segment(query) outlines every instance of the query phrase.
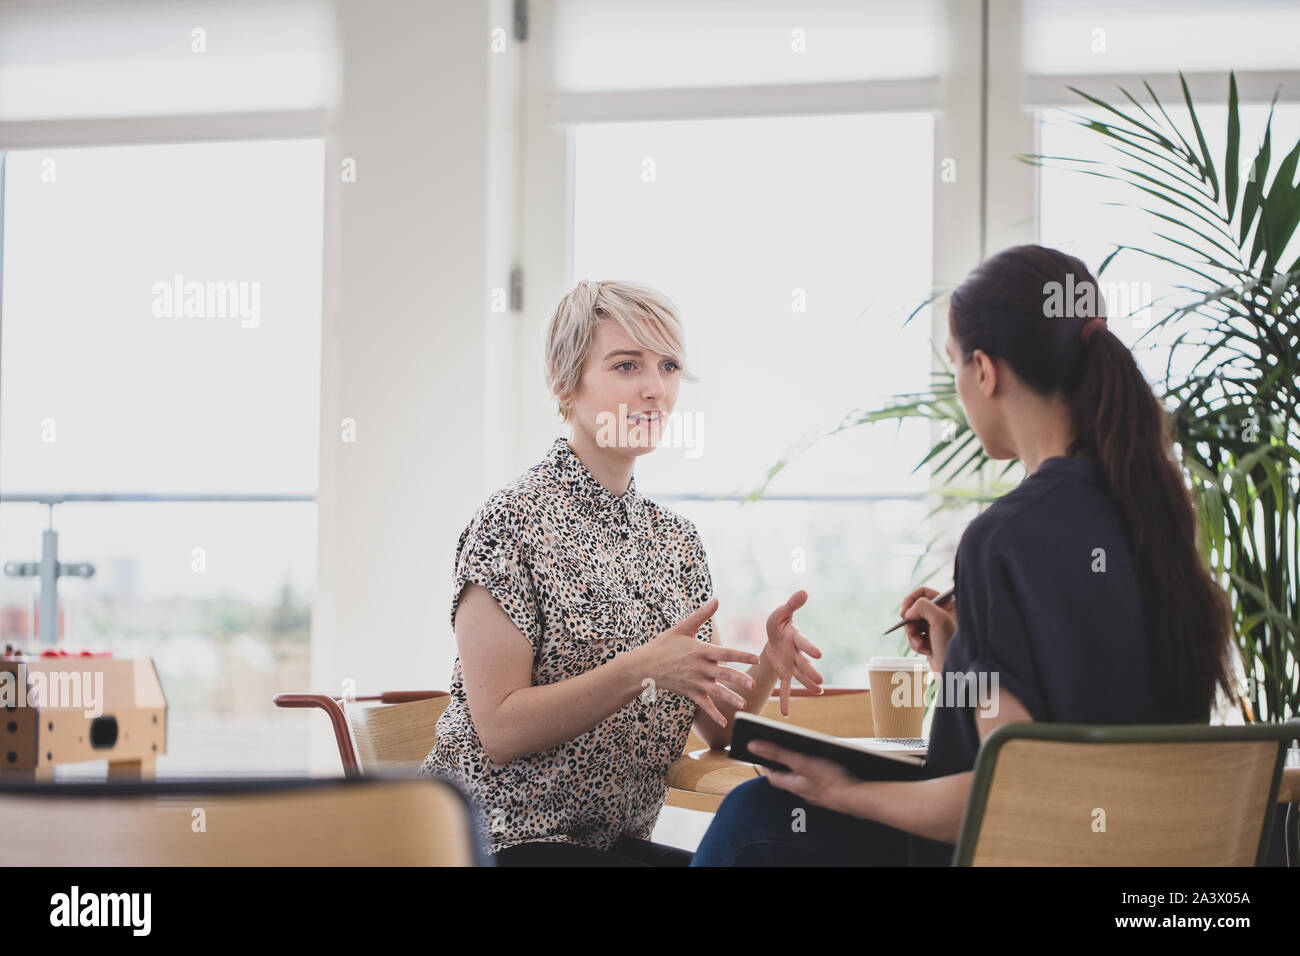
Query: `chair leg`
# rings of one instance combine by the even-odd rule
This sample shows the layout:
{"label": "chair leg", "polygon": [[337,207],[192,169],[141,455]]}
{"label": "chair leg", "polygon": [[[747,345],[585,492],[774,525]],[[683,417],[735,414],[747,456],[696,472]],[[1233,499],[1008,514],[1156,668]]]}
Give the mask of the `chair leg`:
{"label": "chair leg", "polygon": [[1285,828],[1287,863],[1288,867],[1300,867],[1300,804],[1293,802],[1287,805]]}

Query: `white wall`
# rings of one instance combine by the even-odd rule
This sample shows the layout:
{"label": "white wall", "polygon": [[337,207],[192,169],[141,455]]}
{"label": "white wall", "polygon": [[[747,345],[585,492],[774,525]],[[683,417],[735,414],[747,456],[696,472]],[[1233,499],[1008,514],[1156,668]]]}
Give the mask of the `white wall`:
{"label": "white wall", "polygon": [[[339,694],[350,677],[357,694],[447,686],[455,647],[447,617],[453,553],[458,534],[487,491],[501,484],[509,437],[500,426],[490,431],[486,393],[509,403],[512,317],[490,313],[490,289],[506,286],[513,251],[512,146],[515,60],[507,2],[338,0],[343,77],[336,116],[327,145],[319,576],[312,640],[312,688]],[[313,722],[312,772],[338,773],[338,755],[324,720]],[[492,27],[503,27],[510,50],[495,55],[490,48]],[[357,182],[341,182],[341,162],[355,159]],[[342,441],[341,421],[355,419],[355,442]]]}

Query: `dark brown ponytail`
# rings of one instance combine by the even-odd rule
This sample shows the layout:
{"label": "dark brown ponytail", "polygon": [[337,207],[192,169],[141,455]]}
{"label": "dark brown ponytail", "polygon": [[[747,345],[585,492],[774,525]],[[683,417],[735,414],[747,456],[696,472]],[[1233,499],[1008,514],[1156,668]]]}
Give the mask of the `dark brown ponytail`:
{"label": "dark brown ponytail", "polygon": [[1150,639],[1156,691],[1164,712],[1180,722],[1207,722],[1217,686],[1231,702],[1238,698],[1230,680],[1229,610],[1226,596],[1210,574],[1198,550],[1193,506],[1173,451],[1170,421],[1126,345],[1096,319],[1103,314],[1099,284],[1079,259],[1043,246],[1028,245],[1011,248],[983,262],[951,296],[951,328],[966,362],[977,348],[1008,363],[1019,378],[1042,395],[1063,393],[1071,404],[1074,439],[1068,453],[1098,460],[1108,492],[1118,508],[1128,533]]}

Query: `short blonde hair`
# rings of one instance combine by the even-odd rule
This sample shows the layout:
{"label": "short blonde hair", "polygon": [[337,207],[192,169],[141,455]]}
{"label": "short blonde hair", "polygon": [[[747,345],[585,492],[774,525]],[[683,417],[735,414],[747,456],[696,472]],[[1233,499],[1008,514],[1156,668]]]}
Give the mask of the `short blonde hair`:
{"label": "short blonde hair", "polygon": [[596,326],[602,319],[613,318],[641,348],[671,357],[683,370],[683,377],[689,381],[698,380],[686,370],[683,328],[675,306],[668,298],[648,287],[629,282],[583,280],[562,300],[548,323],[545,351],[547,385],[555,397],[562,421],[569,422],[572,406],[560,396],[576,391],[587,360]]}

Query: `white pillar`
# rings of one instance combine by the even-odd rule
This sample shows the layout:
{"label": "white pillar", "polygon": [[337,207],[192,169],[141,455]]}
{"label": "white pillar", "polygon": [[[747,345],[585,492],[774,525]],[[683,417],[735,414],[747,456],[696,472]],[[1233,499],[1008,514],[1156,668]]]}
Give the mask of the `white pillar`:
{"label": "white pillar", "polygon": [[[447,687],[455,648],[448,620],[449,586],[456,538],[487,491],[503,482],[494,463],[504,458],[500,413],[489,416],[486,395],[513,385],[495,354],[510,316],[491,315],[491,289],[507,285],[514,217],[501,208],[501,189],[514,174],[501,159],[511,124],[497,121],[503,101],[509,104],[516,51],[492,53],[492,28],[501,27],[513,48],[508,2],[338,0],[343,84],[327,145],[318,584],[312,630],[312,691],[341,695],[349,678],[357,693]],[[324,718],[313,714],[312,772],[338,773],[338,753]],[[356,182],[344,182],[341,170],[348,159],[355,164]],[[355,423],[355,441],[345,441],[345,419]]]}

